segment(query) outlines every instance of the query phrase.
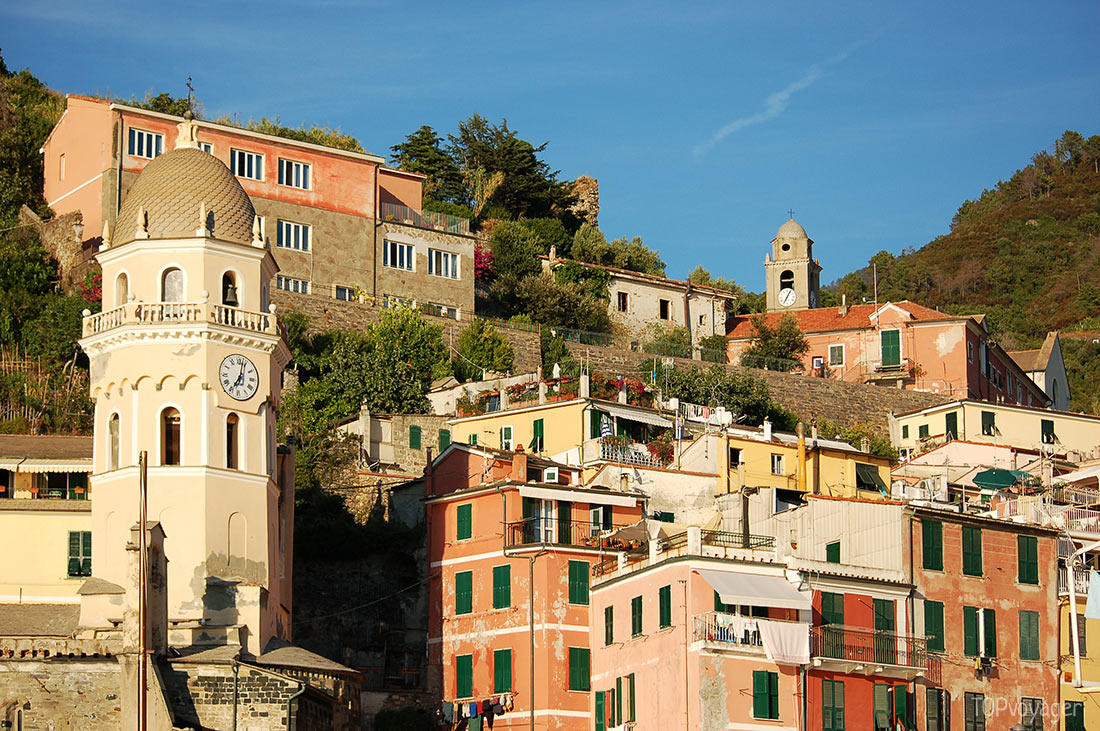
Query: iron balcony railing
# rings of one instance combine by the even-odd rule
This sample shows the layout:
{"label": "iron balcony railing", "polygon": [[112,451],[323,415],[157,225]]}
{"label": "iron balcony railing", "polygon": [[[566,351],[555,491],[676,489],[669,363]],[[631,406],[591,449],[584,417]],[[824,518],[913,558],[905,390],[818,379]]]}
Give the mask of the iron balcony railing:
{"label": "iron balcony railing", "polygon": [[[747,539],[743,533],[737,532],[710,530],[702,530],[701,535],[701,544],[726,548],[775,549],[775,536],[748,535]],[[666,551],[677,549],[686,546],[688,541],[687,532],[681,532],[661,539],[659,550]]]}
{"label": "iron balcony railing", "polygon": [[912,635],[905,635],[883,630],[874,630],[836,625],[812,627],[811,655],[816,658],[830,658],[865,664],[885,665],[915,668],[927,671],[930,665],[930,657],[926,638]]}
{"label": "iron balcony railing", "polygon": [[470,223],[468,219],[448,214],[432,211],[419,211],[403,205],[383,202],[380,206],[381,217],[382,221],[390,221],[459,234],[470,234]]}
{"label": "iron balcony railing", "polygon": [[550,544],[581,547],[601,548],[611,550],[644,550],[644,543],[636,540],[624,540],[614,539],[600,533],[624,527],[620,525],[606,528],[586,520],[581,521],[540,518],[536,517],[508,523],[507,528],[507,547],[540,544]]}
{"label": "iron balcony railing", "polygon": [[[1090,571],[1087,569],[1073,568],[1074,586],[1074,591],[1079,596],[1087,596],[1090,584]],[[1068,594],[1070,589],[1069,585],[1068,570],[1065,566],[1058,567],[1058,589],[1059,593]]]}
{"label": "iron balcony railing", "polygon": [[643,444],[631,443],[624,445],[611,440],[600,438],[599,443],[599,459],[604,461],[645,466],[660,466],[660,461],[655,458]]}

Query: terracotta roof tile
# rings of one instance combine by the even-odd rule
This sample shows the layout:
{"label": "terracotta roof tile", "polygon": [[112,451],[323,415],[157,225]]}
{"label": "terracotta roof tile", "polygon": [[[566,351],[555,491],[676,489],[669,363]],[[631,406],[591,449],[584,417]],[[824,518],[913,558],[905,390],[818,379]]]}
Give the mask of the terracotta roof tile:
{"label": "terracotta roof tile", "polygon": [[0,434],[0,457],[55,458],[91,458],[93,454],[93,438],[89,436],[23,435]]}
{"label": "terracotta roof tile", "polygon": [[[868,328],[871,323],[870,317],[877,309],[887,305],[860,304],[850,306],[845,314],[841,314],[841,307],[820,308],[795,311],[788,313],[769,313],[765,315],[767,323],[774,326],[787,314],[791,315],[804,333]],[[909,301],[902,301],[891,304],[910,313],[915,321],[923,321],[945,319],[956,319],[956,317]],[[749,314],[731,318],[727,336],[733,339],[750,338],[756,333]]]}

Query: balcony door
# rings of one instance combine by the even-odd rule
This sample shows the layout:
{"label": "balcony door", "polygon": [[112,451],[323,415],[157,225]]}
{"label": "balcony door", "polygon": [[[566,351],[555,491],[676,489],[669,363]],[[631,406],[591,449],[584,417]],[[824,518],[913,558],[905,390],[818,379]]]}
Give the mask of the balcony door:
{"label": "balcony door", "polygon": [[881,356],[881,363],[883,367],[896,367],[901,365],[901,355],[900,330],[884,330],[880,332]]}
{"label": "balcony door", "polygon": [[893,600],[873,599],[875,638],[874,643],[875,663],[897,665],[897,649],[895,631],[895,604]]}
{"label": "balcony door", "polygon": [[845,658],[845,641],[843,628],[844,620],[844,594],[824,592],[821,595],[821,610],[822,624],[825,625],[822,629],[824,644],[823,650],[826,657],[839,658]]}
{"label": "balcony door", "polygon": [[556,536],[555,505],[554,501],[525,497],[522,504],[524,521],[524,543],[548,543],[555,542]]}

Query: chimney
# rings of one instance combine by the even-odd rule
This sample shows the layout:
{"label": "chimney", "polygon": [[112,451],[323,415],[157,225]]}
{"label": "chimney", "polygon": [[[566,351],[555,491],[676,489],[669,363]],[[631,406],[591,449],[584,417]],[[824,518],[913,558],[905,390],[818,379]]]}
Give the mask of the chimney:
{"label": "chimney", "polygon": [[838,310],[838,314],[841,316],[845,316],[849,313],[849,308],[847,304],[847,298],[846,294],[842,294],[842,303]]}
{"label": "chimney", "polygon": [[798,488],[801,492],[805,493],[807,489],[807,461],[805,431],[804,425],[800,420],[796,428],[798,451],[797,480]]}
{"label": "chimney", "polygon": [[522,444],[517,444],[512,461],[511,479],[518,482],[526,482],[527,478],[527,469],[528,457],[523,448]]}
{"label": "chimney", "polygon": [[771,442],[772,438],[772,424],[770,419],[765,419],[763,423],[763,434],[765,441]]}

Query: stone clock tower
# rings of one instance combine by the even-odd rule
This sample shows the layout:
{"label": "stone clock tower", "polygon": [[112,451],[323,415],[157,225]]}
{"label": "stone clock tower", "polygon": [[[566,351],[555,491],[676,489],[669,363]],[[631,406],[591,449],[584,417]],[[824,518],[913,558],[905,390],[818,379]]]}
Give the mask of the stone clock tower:
{"label": "stone clock tower", "polygon": [[95,447],[92,479],[93,576],[127,586],[126,543],[139,515],[139,454],[148,454],[148,517],[164,529],[171,645],[239,643],[245,651],[258,656],[271,638],[290,640],[294,481],[292,452],[277,447],[275,430],[283,369],[290,357],[267,293],[278,266],[258,235],[259,227],[250,199],[225,164],[198,148],[194,124],[182,122],[175,149],[152,160],[137,178],[97,256],[103,272],[103,312],[84,317],[81,345],[89,356],[91,395],[95,403]]}
{"label": "stone clock tower", "polygon": [[780,312],[819,307],[819,292],[821,267],[813,257],[812,250],[813,241],[809,238],[801,225],[791,218],[778,229],[775,239],[771,242],[772,250],[765,258],[766,280],[766,307],[768,312]]}

